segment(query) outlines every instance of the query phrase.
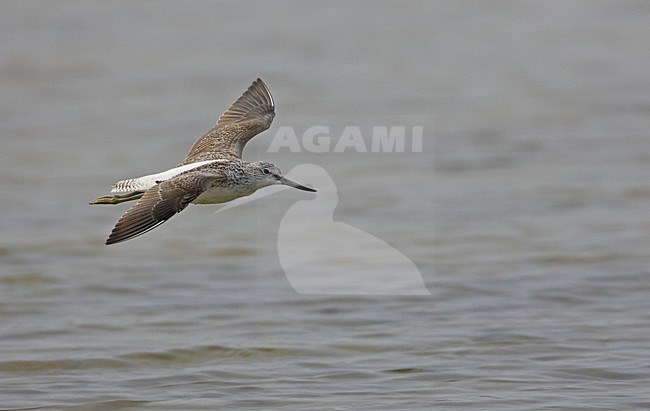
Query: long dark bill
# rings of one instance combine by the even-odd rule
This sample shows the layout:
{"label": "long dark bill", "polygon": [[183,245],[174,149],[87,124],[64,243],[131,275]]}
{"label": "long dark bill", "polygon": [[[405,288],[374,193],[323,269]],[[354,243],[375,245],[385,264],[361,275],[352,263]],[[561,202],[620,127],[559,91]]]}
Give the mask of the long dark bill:
{"label": "long dark bill", "polygon": [[284,177],[280,177],[278,181],[280,182],[278,183],[285,185],[301,190],[311,192],[316,192],[316,190],[315,189],[304,186],[290,180]]}

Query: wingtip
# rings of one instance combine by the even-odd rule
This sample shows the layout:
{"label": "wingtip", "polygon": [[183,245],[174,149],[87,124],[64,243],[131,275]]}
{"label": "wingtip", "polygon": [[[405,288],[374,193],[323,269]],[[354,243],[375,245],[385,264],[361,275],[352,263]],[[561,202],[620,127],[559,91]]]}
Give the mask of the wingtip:
{"label": "wingtip", "polygon": [[121,236],[116,235],[116,227],[114,227],[108,238],[105,241],[105,245],[111,245],[124,241],[128,240],[130,237],[122,238],[118,238]]}
{"label": "wingtip", "polygon": [[110,236],[106,239],[105,244],[107,246],[108,246],[120,243],[126,241],[127,241],[140,235],[139,233],[138,235],[136,235],[124,238],[117,238],[117,239],[112,236]]}
{"label": "wingtip", "polygon": [[253,90],[259,87],[263,88],[264,92],[263,93],[267,96],[260,96],[264,99],[265,97],[269,100],[271,108],[275,108],[275,105],[274,100],[267,85],[266,84],[259,76],[251,85],[249,89],[249,90]]}
{"label": "wingtip", "polygon": [[275,104],[273,98],[269,89],[262,79],[258,77],[248,88],[219,118],[216,124],[217,127],[236,122],[253,118],[266,116],[270,126],[275,110]]}

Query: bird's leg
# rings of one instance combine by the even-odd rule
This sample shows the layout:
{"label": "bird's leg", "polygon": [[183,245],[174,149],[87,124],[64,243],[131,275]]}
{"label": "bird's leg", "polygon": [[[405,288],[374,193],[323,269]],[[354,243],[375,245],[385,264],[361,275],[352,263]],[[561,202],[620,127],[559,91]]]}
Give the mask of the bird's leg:
{"label": "bird's leg", "polygon": [[145,191],[135,191],[126,194],[120,195],[116,195],[100,197],[94,200],[89,203],[90,205],[103,204],[117,204],[129,201],[136,200],[142,197]]}

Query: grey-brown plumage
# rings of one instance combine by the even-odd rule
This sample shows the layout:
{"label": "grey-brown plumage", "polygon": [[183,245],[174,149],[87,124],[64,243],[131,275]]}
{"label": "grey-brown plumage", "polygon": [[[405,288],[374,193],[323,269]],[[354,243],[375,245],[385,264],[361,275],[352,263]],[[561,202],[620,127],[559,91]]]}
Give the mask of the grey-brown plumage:
{"label": "grey-brown plumage", "polygon": [[306,191],[316,191],[285,178],[274,164],[262,161],[252,163],[242,162],[241,157],[244,146],[252,137],[269,128],[275,115],[273,98],[263,81],[258,78],[238,100],[234,102],[220,118],[215,126],[193,144],[185,160],[175,168],[159,173],[138,178],[120,181],[113,186],[113,192],[126,192],[93,200],[90,204],[114,204],[137,199],[137,203],[120,218],[106,241],[108,245],[131,239],[147,232],[160,225],[192,203],[199,204],[218,204],[251,194],[260,188],[275,184],[283,184]]}
{"label": "grey-brown plumage", "polygon": [[268,89],[262,80],[258,78],[238,100],[234,102],[218,120],[215,126],[195,142],[191,148],[186,158],[180,165],[190,164],[199,161],[226,157],[241,158],[244,146],[252,137],[269,128],[275,115],[274,101]]}
{"label": "grey-brown plumage", "polygon": [[124,241],[145,233],[156,227],[181,211],[207,189],[209,183],[219,178],[218,173],[193,172],[180,174],[174,178],[161,182],[145,192],[138,202],[119,219],[105,243],[108,245]]}

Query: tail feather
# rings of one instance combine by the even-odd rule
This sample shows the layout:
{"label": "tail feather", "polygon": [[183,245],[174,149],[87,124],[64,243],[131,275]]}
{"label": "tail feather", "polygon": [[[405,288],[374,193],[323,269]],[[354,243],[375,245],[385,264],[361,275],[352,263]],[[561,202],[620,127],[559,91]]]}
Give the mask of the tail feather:
{"label": "tail feather", "polygon": [[120,192],[142,191],[152,187],[155,185],[155,180],[148,178],[151,176],[147,176],[143,177],[123,180],[119,181],[112,186],[111,193]]}

